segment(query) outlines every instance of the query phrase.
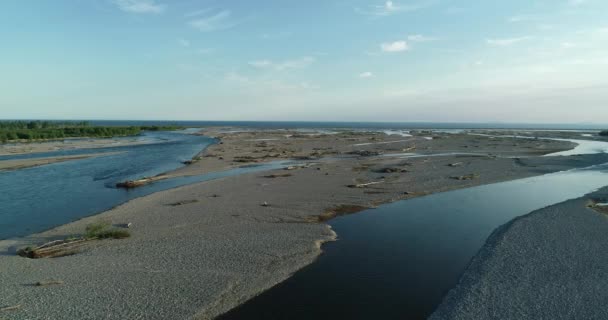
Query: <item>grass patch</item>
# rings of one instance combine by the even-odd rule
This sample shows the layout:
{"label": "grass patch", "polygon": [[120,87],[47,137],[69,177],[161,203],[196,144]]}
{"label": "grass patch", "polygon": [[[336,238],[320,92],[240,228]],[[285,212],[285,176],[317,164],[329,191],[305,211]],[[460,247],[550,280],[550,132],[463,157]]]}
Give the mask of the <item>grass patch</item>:
{"label": "grass patch", "polygon": [[131,234],[126,230],[120,229],[112,227],[110,223],[105,221],[101,221],[99,222],[90,224],[86,226],[84,238],[92,240],[97,239],[121,239],[128,238]]}

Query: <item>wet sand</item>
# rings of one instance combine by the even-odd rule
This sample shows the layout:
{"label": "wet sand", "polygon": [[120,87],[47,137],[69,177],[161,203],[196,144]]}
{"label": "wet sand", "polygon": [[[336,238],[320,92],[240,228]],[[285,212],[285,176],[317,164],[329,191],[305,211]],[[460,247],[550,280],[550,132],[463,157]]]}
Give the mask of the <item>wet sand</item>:
{"label": "wet sand", "polygon": [[7,155],[11,155],[35,153],[49,152],[67,150],[112,147],[134,145],[148,143],[136,137],[130,138],[75,138],[59,140],[55,140],[42,142],[24,142],[0,144],[0,156]]}
{"label": "wet sand", "polygon": [[[77,318],[134,319],[210,319],[225,312],[283,280],[313,261],[321,252],[320,244],[335,239],[335,235],[324,221],[335,215],[355,212],[349,208],[369,208],[385,203],[431,193],[526,177],[606,161],[595,156],[573,157],[539,157],[544,154],[573,148],[574,144],[562,141],[528,140],[422,133],[407,137],[370,133],[345,132],[331,135],[311,135],[285,131],[227,133],[220,128],[210,133],[221,139],[221,143],[208,148],[193,164],[167,174],[172,177],[198,174],[281,159],[307,159],[309,165],[208,181],[161,192],[131,201],[112,210],[25,238],[0,241],[0,307],[20,305],[18,309],[2,312],[0,316],[15,319],[73,319]],[[132,223],[130,239],[91,242],[78,254],[60,258],[32,260],[15,256],[17,250],[26,246],[82,233],[87,225],[100,220],[118,224]],[[46,287],[31,286],[37,281],[60,280],[64,284]],[[428,153],[407,159],[401,153]]]}
{"label": "wet sand", "polygon": [[608,198],[608,187],[579,199],[571,200],[536,211],[526,216],[519,218],[496,230],[479,253],[473,260],[457,287],[451,291],[430,319],[434,320],[445,319],[608,319],[608,308],[605,303],[608,299],[606,288],[608,284],[608,259],[605,253],[608,246],[608,219],[605,208],[600,207],[595,210],[589,207],[590,203],[605,202]]}
{"label": "wet sand", "polygon": [[6,160],[0,160],[0,171],[6,171],[22,169],[32,167],[40,166],[49,164],[74,160],[78,160],[108,155],[117,154],[117,152],[106,152],[108,153],[85,154],[81,155],[67,156],[63,156],[43,158],[28,159]]}

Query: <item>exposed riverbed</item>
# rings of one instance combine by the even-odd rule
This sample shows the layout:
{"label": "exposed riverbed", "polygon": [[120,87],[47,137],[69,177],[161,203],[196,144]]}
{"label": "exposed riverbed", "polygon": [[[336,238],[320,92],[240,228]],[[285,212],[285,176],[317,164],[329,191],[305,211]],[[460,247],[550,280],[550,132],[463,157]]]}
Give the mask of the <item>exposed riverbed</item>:
{"label": "exposed riverbed", "polygon": [[432,195],[385,205],[375,209],[331,220],[330,224],[339,236],[339,240],[324,246],[325,253],[313,264],[297,273],[289,279],[225,315],[221,319],[373,319],[425,319],[435,309],[449,289],[455,286],[471,260],[483,245],[493,230],[514,218],[556,203],[582,196],[608,184],[608,166],[597,166],[592,168],[576,170]]}

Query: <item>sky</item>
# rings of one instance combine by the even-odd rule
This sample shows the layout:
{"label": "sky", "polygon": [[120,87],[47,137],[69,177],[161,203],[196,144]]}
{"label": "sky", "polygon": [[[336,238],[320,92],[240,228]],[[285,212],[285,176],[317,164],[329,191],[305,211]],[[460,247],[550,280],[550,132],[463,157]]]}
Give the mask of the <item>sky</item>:
{"label": "sky", "polygon": [[477,0],[379,0],[257,0],[4,0],[0,12],[0,119],[276,120],[299,121],[390,121],[574,123],[608,123],[608,0],[499,1]]}

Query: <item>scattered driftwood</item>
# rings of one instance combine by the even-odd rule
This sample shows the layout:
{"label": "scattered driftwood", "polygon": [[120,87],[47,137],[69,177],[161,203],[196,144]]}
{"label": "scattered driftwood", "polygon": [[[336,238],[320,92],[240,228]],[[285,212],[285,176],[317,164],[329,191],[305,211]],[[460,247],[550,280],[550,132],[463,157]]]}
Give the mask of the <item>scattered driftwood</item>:
{"label": "scattered driftwood", "polygon": [[60,240],[49,242],[37,247],[29,247],[22,249],[18,250],[17,253],[20,256],[29,258],[33,259],[46,258],[54,258],[67,256],[72,255],[78,253],[78,249],[86,242],[91,239],[79,238],[78,239]]}
{"label": "scattered driftwood", "polygon": [[379,184],[385,182],[383,181],[375,181],[377,182],[373,182],[365,183],[355,184],[347,185],[348,188],[365,188],[369,186]]}
{"label": "scattered driftwood", "polygon": [[18,305],[8,306],[0,308],[0,312],[11,311],[17,310],[21,308],[21,306],[19,303]]}
{"label": "scattered driftwood", "polygon": [[169,176],[164,174],[160,174],[153,177],[146,177],[136,180],[129,180],[122,182],[118,182],[115,187],[119,188],[130,189],[140,187],[151,183],[169,178]]}
{"label": "scattered driftwood", "polygon": [[285,173],[283,174],[273,174],[262,176],[265,178],[272,178],[289,177],[293,175],[289,173]]}
{"label": "scattered driftwood", "polygon": [[380,173],[403,173],[408,172],[408,170],[400,168],[392,167],[386,167],[376,170],[375,171],[375,172]]}
{"label": "scattered driftwood", "polygon": [[356,151],[353,151],[346,153],[352,155],[356,155],[364,157],[375,156],[381,155],[382,153],[377,151],[360,150]]}
{"label": "scattered driftwood", "polygon": [[451,176],[450,179],[459,180],[473,180],[479,178],[479,175],[477,174],[467,174],[469,175],[457,176]]}
{"label": "scattered driftwood", "polygon": [[250,156],[238,156],[233,159],[233,162],[246,163],[255,162],[259,162],[260,160],[260,159]]}
{"label": "scattered driftwood", "polygon": [[168,204],[170,206],[180,206],[188,204],[196,203],[200,201],[196,199],[192,199],[190,200],[184,200]]}
{"label": "scattered driftwood", "polygon": [[[80,249],[89,242],[94,240],[109,239],[121,239],[129,237],[130,233],[126,230],[114,228],[109,222],[99,222],[87,225],[84,235],[77,238],[71,237],[67,239],[51,241],[35,247],[30,246],[17,251],[17,255],[24,257],[33,259],[46,258],[55,258],[73,255],[80,252]],[[131,223],[127,223],[127,227],[130,227]]]}
{"label": "scattered driftwood", "polygon": [[592,201],[589,205],[588,207],[600,213],[607,214],[608,214],[608,204],[604,201]]}
{"label": "scattered driftwood", "polygon": [[148,179],[141,179],[139,180],[129,180],[122,182],[117,183],[116,186],[118,188],[130,189],[139,187],[145,185],[148,181]]}
{"label": "scattered driftwood", "polygon": [[40,281],[35,283],[35,286],[42,287],[56,285],[63,285],[64,283],[63,281],[59,280],[52,280],[48,281]]}

